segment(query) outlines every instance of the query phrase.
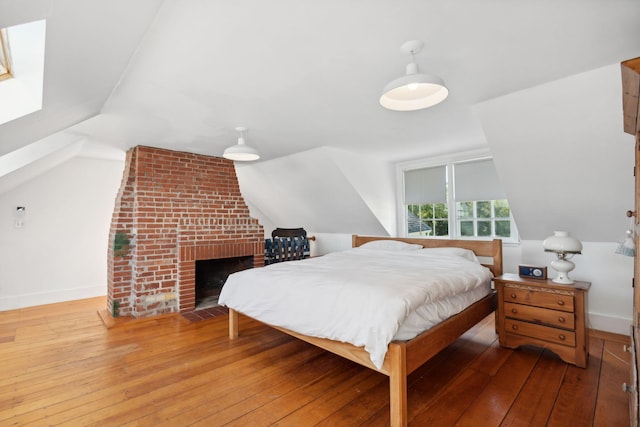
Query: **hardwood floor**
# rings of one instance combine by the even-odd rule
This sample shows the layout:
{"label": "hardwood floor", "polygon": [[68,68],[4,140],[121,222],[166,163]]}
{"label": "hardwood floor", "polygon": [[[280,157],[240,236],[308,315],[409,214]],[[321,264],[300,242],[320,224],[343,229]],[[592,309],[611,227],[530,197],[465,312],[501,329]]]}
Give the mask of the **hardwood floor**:
{"label": "hardwood floor", "polygon": [[[227,337],[227,316],[222,316],[191,322],[177,315],[142,321],[125,322],[107,330],[96,312],[105,306],[101,298],[0,312],[0,425],[201,426],[384,426],[388,424],[388,378],[241,316],[241,338],[231,342]],[[621,342],[591,336],[587,370],[567,365],[550,352],[531,347],[511,350],[498,347],[492,315],[409,376],[408,412],[411,426],[628,426],[627,396],[620,387],[628,378],[629,353],[625,353]]]}

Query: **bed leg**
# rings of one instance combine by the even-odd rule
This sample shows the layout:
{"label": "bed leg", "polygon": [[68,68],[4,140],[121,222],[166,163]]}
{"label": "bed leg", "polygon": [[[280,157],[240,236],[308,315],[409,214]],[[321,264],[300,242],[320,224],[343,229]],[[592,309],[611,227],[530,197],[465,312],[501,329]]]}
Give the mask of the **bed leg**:
{"label": "bed leg", "polygon": [[230,339],[234,339],[238,338],[239,334],[239,324],[238,326],[239,319],[238,312],[232,309],[229,309],[229,337]]}
{"label": "bed leg", "polygon": [[401,344],[396,344],[392,343],[389,347],[390,365],[390,373],[389,377],[390,385],[390,423],[392,427],[406,427],[408,423],[407,402],[407,383],[406,360],[406,347]]}

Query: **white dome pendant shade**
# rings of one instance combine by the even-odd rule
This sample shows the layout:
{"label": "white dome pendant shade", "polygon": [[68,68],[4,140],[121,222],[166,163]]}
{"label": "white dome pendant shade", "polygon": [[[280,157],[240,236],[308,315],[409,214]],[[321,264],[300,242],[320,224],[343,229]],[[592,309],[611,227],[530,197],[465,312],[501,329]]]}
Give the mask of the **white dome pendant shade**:
{"label": "white dome pendant shade", "polygon": [[223,153],[223,157],[231,160],[238,161],[253,161],[259,159],[260,157],[256,149],[250,146],[246,145],[243,134],[248,128],[242,127],[236,127],[235,130],[239,132],[240,136],[237,144],[227,148]]}
{"label": "white dome pendant shade", "polygon": [[442,79],[436,76],[427,74],[420,73],[417,65],[413,60],[413,55],[422,49],[423,43],[418,40],[405,42],[401,47],[401,51],[411,54],[411,61],[406,68],[406,75],[392,81],[384,87],[382,96],[380,98],[380,104],[387,109],[398,111],[412,111],[427,108],[436,105],[448,97],[448,90]]}

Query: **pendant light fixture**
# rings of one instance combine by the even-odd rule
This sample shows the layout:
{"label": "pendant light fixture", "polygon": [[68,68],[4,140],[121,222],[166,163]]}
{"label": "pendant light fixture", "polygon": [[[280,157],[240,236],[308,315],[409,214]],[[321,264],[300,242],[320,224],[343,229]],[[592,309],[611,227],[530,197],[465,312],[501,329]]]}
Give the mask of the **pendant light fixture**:
{"label": "pendant light fixture", "polygon": [[423,42],[418,40],[406,41],[401,47],[402,52],[410,54],[411,58],[411,62],[406,66],[406,75],[392,81],[384,87],[382,96],[380,98],[380,104],[387,109],[399,111],[410,111],[424,109],[435,105],[443,101],[448,95],[448,90],[442,79],[434,75],[424,74],[419,72],[418,66],[414,61],[414,54],[419,53],[423,46]]}
{"label": "pendant light fixture", "polygon": [[246,145],[243,134],[248,129],[244,127],[237,127],[234,129],[240,133],[237,144],[229,147],[224,151],[223,156],[225,158],[236,161],[251,161],[259,159],[260,157],[256,149],[250,146]]}

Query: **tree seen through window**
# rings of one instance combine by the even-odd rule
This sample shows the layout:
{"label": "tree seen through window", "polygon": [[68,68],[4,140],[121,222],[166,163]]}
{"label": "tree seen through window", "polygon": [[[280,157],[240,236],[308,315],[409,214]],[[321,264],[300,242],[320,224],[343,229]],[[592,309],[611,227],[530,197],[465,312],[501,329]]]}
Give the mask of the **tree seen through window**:
{"label": "tree seen through window", "polygon": [[448,209],[447,204],[441,203],[429,203],[431,204],[408,205],[409,217],[418,219],[413,221],[408,220],[408,235],[413,236],[449,236]]}
{"label": "tree seen through window", "polygon": [[460,236],[465,237],[498,237],[507,238],[511,237],[511,228],[510,209],[507,200],[493,200],[489,201],[457,202],[457,217]]}

